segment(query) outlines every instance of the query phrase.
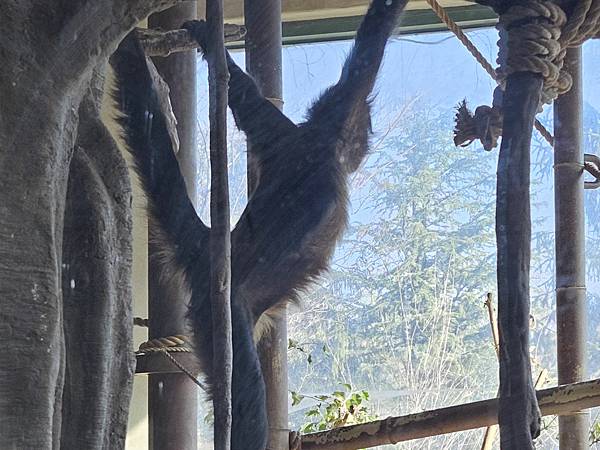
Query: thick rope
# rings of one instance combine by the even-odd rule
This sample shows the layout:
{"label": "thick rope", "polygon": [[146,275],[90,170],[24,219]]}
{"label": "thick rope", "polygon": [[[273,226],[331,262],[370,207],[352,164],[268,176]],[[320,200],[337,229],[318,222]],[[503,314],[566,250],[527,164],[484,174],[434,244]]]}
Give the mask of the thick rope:
{"label": "thick rope", "polygon": [[[481,65],[501,86],[508,75],[521,71],[539,73],[544,79],[544,86],[542,92],[542,103],[551,103],[555,98],[569,90],[572,84],[572,79],[569,73],[564,70],[564,59],[567,48],[581,45],[586,40],[597,36],[600,31],[600,0],[579,0],[568,17],[560,7],[551,1],[530,0],[513,6],[501,14],[498,26],[500,31],[499,52],[498,61],[501,67],[491,74],[489,62]],[[502,121],[501,106],[495,103],[493,107],[478,108],[473,115],[463,102],[458,109],[456,118],[455,145],[463,145],[479,138],[487,151],[496,145],[500,134]],[[481,63],[482,56],[477,50],[474,54],[472,43],[465,44],[466,36],[448,16],[436,0],[426,0],[438,16],[477,59]],[[552,146],[554,138],[537,119],[534,126]]]}
{"label": "thick rope", "polygon": [[185,335],[175,335],[174,336],[170,336],[153,339],[144,342],[139,346],[138,353],[147,353],[157,351],[186,352],[191,352],[191,348],[186,346],[188,339]]}
{"label": "thick rope", "polygon": [[[135,353],[138,355],[153,353],[159,353],[163,355],[183,373],[204,391],[208,393],[208,388],[198,380],[196,376],[169,353],[176,352],[191,353],[192,349],[188,346],[189,338],[183,335],[170,336],[153,339],[142,343],[139,348]],[[148,319],[134,318],[134,325],[148,327]]]}
{"label": "thick rope", "polygon": [[437,0],[426,0],[429,5],[439,18],[447,27],[449,30],[453,32],[458,39],[475,59],[479,62],[483,69],[495,80],[497,80],[497,75],[494,68],[472,42],[456,22],[453,21],[446,12],[444,8],[439,4]]}
{"label": "thick rope", "polygon": [[[457,132],[455,131],[455,145],[468,145],[474,140],[479,138],[479,135],[470,133],[471,131],[478,130],[486,127],[486,123],[496,124],[500,123],[500,131],[493,141],[495,141],[494,148],[497,142],[498,137],[501,133],[502,116],[500,109],[492,112],[490,106],[488,111],[494,115],[489,118],[482,109],[479,115],[470,113],[464,101],[460,106],[457,115],[457,122],[460,113],[462,122],[465,127]],[[494,68],[468,37],[456,22],[452,20],[437,0],[426,0],[438,17],[465,47],[492,79],[498,82],[499,78]],[[537,118],[535,121],[535,127],[545,140],[552,146],[554,142],[553,136]],[[488,144],[486,142],[483,147],[486,148]],[[464,107],[461,112],[460,107]]]}
{"label": "thick rope", "polygon": [[500,31],[499,50],[498,61],[501,65],[497,72],[502,79],[513,73],[522,71],[540,74],[544,79],[544,85],[542,91],[542,103],[550,103],[559,95],[570,90],[572,83],[572,78],[567,72],[563,71],[564,55],[560,41],[561,31],[568,21],[564,12],[557,4],[547,1],[531,0],[522,4],[513,6],[500,16],[498,27]]}

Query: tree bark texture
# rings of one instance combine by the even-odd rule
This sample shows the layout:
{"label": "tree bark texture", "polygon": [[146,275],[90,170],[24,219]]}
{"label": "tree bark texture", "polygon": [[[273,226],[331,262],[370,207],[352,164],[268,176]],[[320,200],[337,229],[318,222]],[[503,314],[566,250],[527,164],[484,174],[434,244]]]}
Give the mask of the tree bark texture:
{"label": "tree bark texture", "polygon": [[542,81],[541,76],[526,72],[518,72],[508,77],[503,106],[504,114],[503,135],[498,164],[496,216],[498,303],[498,315],[500,338],[500,384],[499,421],[501,436],[501,447],[508,450],[517,449],[522,450],[534,448],[532,440],[539,433],[540,415],[533,385],[529,355],[529,279],[531,240],[530,195],[530,142],[536,110],[539,104]]}
{"label": "tree bark texture", "polygon": [[126,165],[113,140],[99,118],[99,103],[93,101],[88,94],[80,108],[77,140],[70,167],[64,227],[62,276],[65,341],[65,379],[62,410],[61,447],[67,449],[105,449],[122,448],[125,440],[127,417],[135,364],[132,352],[131,269],[131,193]]}
{"label": "tree bark texture", "polygon": [[206,8],[208,41],[207,58],[209,70],[210,157],[211,167],[211,192],[210,209],[211,219],[210,242],[210,296],[212,312],[213,334],[213,366],[214,446],[215,450],[229,450],[231,445],[232,405],[231,387],[233,359],[231,309],[231,258],[230,213],[228,186],[227,141],[227,114],[229,74],[225,56],[223,22],[223,0],[207,0]]}
{"label": "tree bark texture", "polygon": [[[103,65],[122,37],[150,12],[172,5],[177,0],[75,0],[71,2],[40,0],[3,0],[0,12],[3,37],[0,41],[0,271],[0,340],[6,346],[0,354],[0,449],[72,448],[70,439],[77,439],[76,448],[104,448],[108,438],[111,448],[121,448],[132,373],[129,312],[129,188],[120,178],[125,166],[95,116],[99,92],[92,80],[94,69]],[[76,421],[89,421],[85,427],[99,436],[70,436]],[[76,275],[63,285],[63,264],[69,264]],[[79,117],[80,106],[86,93],[94,106],[84,106],[85,117]],[[63,231],[66,217],[66,231],[80,236],[66,236],[63,258]],[[79,147],[70,170],[76,139]],[[97,141],[79,133],[96,133]],[[71,175],[71,185],[67,202],[67,181]],[[73,292],[69,292],[72,280],[76,283]],[[76,320],[85,316],[88,324]],[[88,245],[89,252],[78,253]]]}
{"label": "tree bark texture", "polygon": [[[167,31],[162,31],[140,28],[135,31],[144,49],[147,56],[162,57],[166,57],[174,53],[189,51],[198,49],[199,45],[197,41],[192,38],[187,30],[174,28]],[[245,32],[244,28],[233,24],[224,24],[224,38],[225,42],[230,42],[237,41],[243,38]],[[172,26],[179,27],[181,23]],[[198,16],[196,12],[195,18]]]}

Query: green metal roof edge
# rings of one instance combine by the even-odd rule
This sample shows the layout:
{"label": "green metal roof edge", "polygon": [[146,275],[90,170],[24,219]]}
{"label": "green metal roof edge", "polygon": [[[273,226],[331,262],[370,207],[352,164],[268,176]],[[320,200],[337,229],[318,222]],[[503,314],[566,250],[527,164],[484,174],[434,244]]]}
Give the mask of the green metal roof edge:
{"label": "green metal roof edge", "polygon": [[[351,39],[362,20],[362,16],[352,16],[323,19],[286,22],[282,25],[283,45],[289,45]],[[432,10],[408,10],[403,14],[395,34],[414,34],[447,30],[446,25],[442,23]],[[446,11],[453,21],[463,28],[477,28],[494,26],[497,21],[497,17],[491,8],[475,4],[471,6],[455,7],[446,8]],[[232,42],[227,46],[232,49],[243,48],[243,42]]]}

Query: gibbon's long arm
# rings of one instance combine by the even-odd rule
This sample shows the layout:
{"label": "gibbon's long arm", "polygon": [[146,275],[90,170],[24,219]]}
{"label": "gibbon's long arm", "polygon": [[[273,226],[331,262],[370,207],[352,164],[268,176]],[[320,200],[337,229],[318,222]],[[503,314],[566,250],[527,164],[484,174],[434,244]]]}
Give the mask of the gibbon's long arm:
{"label": "gibbon's long arm", "polygon": [[[297,126],[266,98],[261,93],[254,80],[235,63],[228,51],[226,51],[227,66],[230,74],[228,96],[228,104],[234,117],[238,129],[244,132],[254,153],[251,157],[258,157],[279,141],[294,132]],[[202,52],[206,47],[206,22],[193,20],[183,24],[182,28],[186,28],[198,42]]]}
{"label": "gibbon's long arm", "polygon": [[[290,120],[270,101],[263,96],[253,79],[236,64],[227,51],[227,62],[230,75],[228,103],[232,111],[237,127],[245,133],[252,146],[258,146],[266,147],[272,145],[276,140],[281,139],[295,130],[297,126]],[[269,128],[264,126],[270,124]]]}
{"label": "gibbon's long arm", "polygon": [[[367,153],[370,127],[370,110],[368,101],[382,60],[384,47],[407,0],[373,0],[358,31],[355,44],[347,60],[338,83],[324,92],[313,106],[305,123],[295,125],[261,95],[253,80],[228,58],[230,77],[229,103],[238,126],[246,133],[251,144],[249,156],[257,163],[258,183],[232,236],[232,323],[233,327],[232,450],[265,450],[268,431],[264,382],[253,338],[254,327],[263,313],[296,298],[299,292],[326,269],[337,240],[341,237],[347,221],[347,177],[358,167]],[[151,202],[150,212],[168,238],[164,250],[173,252],[176,269],[184,271],[192,294],[190,313],[195,335],[197,353],[209,385],[211,381],[212,345],[212,329],[208,285],[210,266],[208,255],[208,230],[196,216],[187,195],[148,73],[143,53],[135,41],[127,37],[113,59],[120,87],[118,94],[125,117],[122,121],[129,146]],[[206,38],[204,24],[194,21],[185,24],[202,46]]]}
{"label": "gibbon's long arm", "polygon": [[368,148],[368,140],[371,129],[369,96],[371,95],[383,57],[386,44],[397,23],[397,17],[406,5],[408,0],[373,0],[357,32],[353,48],[343,67],[339,81],[324,92],[309,110],[307,125],[314,129],[316,133],[324,133],[323,126],[334,130],[343,148],[339,155],[346,170],[352,172],[356,170],[362,161]]}
{"label": "gibbon's long arm", "polygon": [[[381,63],[386,42],[393,30],[398,15],[405,5],[407,0],[373,0],[357,33],[355,44],[344,66],[339,82],[324,92],[311,109],[306,123],[295,126],[262,96],[252,80],[229,57],[230,83],[230,106],[240,128],[247,132],[249,138],[265,144],[251,149],[259,154],[249,155],[258,161],[258,185],[233,233],[232,241],[233,261],[233,288],[238,298],[247,303],[255,321],[268,309],[295,297],[311,281],[325,270],[332,252],[346,225],[347,176],[358,167],[367,152],[370,127],[369,98]],[[205,30],[203,22],[193,21],[183,25],[189,29],[204,50]]]}
{"label": "gibbon's long arm", "polygon": [[168,242],[153,242],[161,247],[160,251],[174,254],[178,266],[186,267],[208,248],[209,230],[197,215],[193,206],[188,197],[184,179],[181,174],[168,131],[165,118],[161,110],[157,93],[155,92],[143,50],[134,35],[130,34],[122,42],[110,60],[115,73],[117,83],[113,97],[123,115],[117,119],[123,129],[124,138],[130,153],[134,159],[135,167],[147,196],[150,216],[155,225],[151,231],[155,232],[158,225],[161,234],[154,236],[155,240]]}

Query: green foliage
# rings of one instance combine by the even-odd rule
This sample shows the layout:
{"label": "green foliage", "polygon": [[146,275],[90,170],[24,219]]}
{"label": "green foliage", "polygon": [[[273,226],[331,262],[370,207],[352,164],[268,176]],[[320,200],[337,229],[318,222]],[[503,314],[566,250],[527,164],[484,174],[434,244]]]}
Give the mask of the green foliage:
{"label": "green foliage", "polygon": [[600,443],[600,422],[596,422],[591,426],[590,431],[590,446]]}
{"label": "green foliage", "polygon": [[337,390],[330,394],[320,395],[303,395],[296,392],[292,392],[292,405],[297,406],[306,399],[311,399],[317,402],[317,403],[304,412],[306,421],[300,428],[301,433],[308,433],[326,430],[347,425],[359,424],[375,420],[377,416],[370,412],[368,406],[369,394],[366,390],[357,391],[353,391],[352,386],[346,383],[342,383],[343,390]]}
{"label": "green foliage", "polygon": [[308,364],[312,364],[312,354],[304,348],[304,346],[296,341],[292,339],[288,339],[288,351],[291,350],[295,350],[305,355],[306,355],[306,360]]}

